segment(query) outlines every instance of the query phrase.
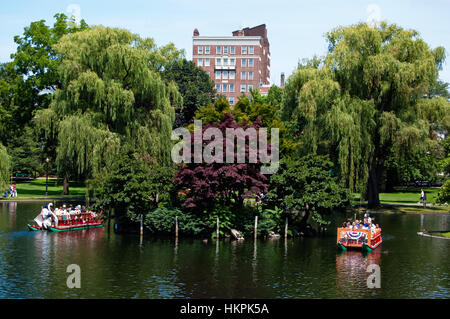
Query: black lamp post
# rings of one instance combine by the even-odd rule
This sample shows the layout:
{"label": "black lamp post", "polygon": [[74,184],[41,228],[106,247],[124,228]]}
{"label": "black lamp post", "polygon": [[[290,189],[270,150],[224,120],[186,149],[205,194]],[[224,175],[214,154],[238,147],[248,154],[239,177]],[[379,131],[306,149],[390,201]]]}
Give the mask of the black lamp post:
{"label": "black lamp post", "polygon": [[48,168],[49,158],[46,158],[45,162],[46,160],[46,189],[45,196],[48,196]]}

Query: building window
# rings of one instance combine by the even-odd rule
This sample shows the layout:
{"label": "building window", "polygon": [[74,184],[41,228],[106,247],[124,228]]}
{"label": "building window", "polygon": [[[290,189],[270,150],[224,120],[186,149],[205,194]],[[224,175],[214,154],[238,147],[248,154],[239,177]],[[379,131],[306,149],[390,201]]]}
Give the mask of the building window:
{"label": "building window", "polygon": [[203,59],[197,59],[197,65],[198,67],[202,67],[203,65]]}
{"label": "building window", "polygon": [[221,46],[217,46],[216,49],[216,54],[221,54],[222,50],[221,51]]}
{"label": "building window", "polygon": [[222,92],[227,92],[227,87],[228,85],[227,84],[223,84],[222,87]]}
{"label": "building window", "polygon": [[225,66],[228,65],[228,58],[224,58],[223,61],[223,63]]}
{"label": "building window", "polygon": [[216,71],[216,75],[215,78],[220,80],[221,78],[221,72],[220,71]]}
{"label": "building window", "polygon": [[252,88],[253,90],[253,85],[249,84],[248,87],[248,88],[249,93]]}
{"label": "building window", "polygon": [[241,93],[245,93],[246,91],[246,85],[245,84],[241,84],[240,87],[240,91]]}
{"label": "building window", "polygon": [[205,58],[204,62],[204,66],[207,67],[211,66],[210,65],[210,59],[209,58]]}
{"label": "building window", "polygon": [[249,54],[252,54],[250,55],[254,54],[254,46],[249,46],[248,51],[249,49]]}
{"label": "building window", "polygon": [[230,58],[230,65],[235,66],[235,58]]}
{"label": "building window", "polygon": [[219,92],[220,92],[220,89],[221,85],[220,84],[216,84],[216,91]]}
{"label": "building window", "polygon": [[235,54],[235,46],[230,46],[230,54]]}
{"label": "building window", "polygon": [[223,71],[222,75],[222,79],[225,79],[223,80],[228,79],[228,72],[227,71]]}
{"label": "building window", "polygon": [[223,48],[223,52],[224,54],[228,54],[228,46],[224,46]]}
{"label": "building window", "polygon": [[253,72],[248,72],[248,80],[253,80]]}
{"label": "building window", "polygon": [[241,54],[247,54],[247,46],[242,46],[241,49]]}
{"label": "building window", "polygon": [[205,54],[210,54],[210,46],[205,46]]}
{"label": "building window", "polygon": [[255,59],[252,58],[248,59],[248,65],[249,67],[253,67],[254,65],[254,60]]}
{"label": "building window", "polygon": [[221,63],[221,59],[220,58],[216,58],[216,65],[220,65]]}
{"label": "building window", "polygon": [[241,80],[246,80],[246,73],[247,72],[243,71],[241,73]]}
{"label": "building window", "polygon": [[230,84],[229,87],[229,92],[233,92],[231,93],[235,92],[234,84]]}
{"label": "building window", "polygon": [[198,46],[198,54],[203,54],[203,46]]}
{"label": "building window", "polygon": [[230,80],[234,80],[235,78],[235,71],[230,71],[229,74],[229,78]]}
{"label": "building window", "polygon": [[241,67],[246,67],[246,59],[241,59]]}
{"label": "building window", "polygon": [[234,105],[234,97],[229,97],[229,103],[230,105]]}

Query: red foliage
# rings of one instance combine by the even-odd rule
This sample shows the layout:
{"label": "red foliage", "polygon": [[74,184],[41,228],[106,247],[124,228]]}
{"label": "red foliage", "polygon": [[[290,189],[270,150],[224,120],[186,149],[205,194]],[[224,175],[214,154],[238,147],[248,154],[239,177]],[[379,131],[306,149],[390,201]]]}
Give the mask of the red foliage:
{"label": "red foliage", "polygon": [[[236,150],[231,150],[226,148],[226,128],[241,128],[245,130],[252,127],[258,131],[260,125],[258,121],[251,125],[244,123],[236,123],[232,115],[226,114],[222,117],[222,122],[215,125],[207,125],[202,128],[202,135],[209,127],[216,127],[222,132],[223,138],[223,163],[207,163],[203,161],[202,163],[193,163],[194,153],[194,134],[191,133],[192,148],[191,153],[191,163],[182,164],[175,177],[175,182],[180,189],[185,188],[191,188],[187,195],[182,207],[196,209],[211,209],[218,205],[230,205],[234,202],[235,206],[242,206],[244,198],[253,194],[263,192],[267,192],[268,184],[268,178],[260,172],[262,163],[258,159],[256,163],[249,163],[249,152],[254,149],[247,143],[245,143],[245,163],[237,163],[237,157]],[[227,153],[233,152],[234,163],[225,163]],[[245,136],[237,135],[235,145],[239,139],[245,139]],[[202,141],[202,151],[209,141]]]}

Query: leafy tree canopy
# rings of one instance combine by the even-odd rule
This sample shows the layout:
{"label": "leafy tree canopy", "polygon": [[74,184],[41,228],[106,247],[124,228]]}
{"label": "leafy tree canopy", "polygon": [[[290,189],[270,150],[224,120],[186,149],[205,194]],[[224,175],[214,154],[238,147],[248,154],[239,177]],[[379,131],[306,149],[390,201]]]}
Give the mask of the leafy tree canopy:
{"label": "leafy tree canopy", "polygon": [[212,103],[215,94],[214,83],[206,72],[202,69],[198,67],[191,61],[184,59],[181,61],[175,60],[166,66],[162,74],[166,81],[167,82],[172,81],[176,83],[179,91],[183,99],[183,104],[181,108],[177,109],[176,118],[174,125],[174,127],[179,127],[188,125],[192,120],[198,108],[202,106],[206,106]]}
{"label": "leafy tree canopy", "polygon": [[36,123],[50,135],[58,136],[57,161],[59,172],[66,175],[73,167],[80,173],[92,174],[100,171],[102,167],[110,165],[112,159],[124,145],[130,146],[143,156],[147,156],[160,165],[167,165],[171,162],[170,157],[171,142],[170,138],[174,119],[174,107],[181,105],[182,99],[174,82],[165,83],[161,75],[161,71],[167,63],[182,56],[182,51],[175,50],[173,44],[159,49],[151,39],[143,39],[127,30],[97,26],[84,31],[64,36],[54,47],[61,61],[59,72],[62,86],[55,91],[49,108],[38,112],[36,116]]}
{"label": "leafy tree canopy", "polygon": [[99,209],[108,210],[115,209],[115,216],[118,221],[138,221],[141,214],[146,214],[162,205],[169,203],[171,199],[170,195],[173,190],[173,185],[172,181],[174,174],[174,170],[167,167],[160,167],[159,165],[149,162],[139,154],[129,149],[125,149],[121,153],[116,155],[111,165],[103,170],[88,181],[87,185],[90,198],[95,199],[95,207]]}
{"label": "leafy tree canopy", "polygon": [[327,34],[328,45],[328,54],[319,62],[315,61],[301,65],[289,79],[286,88],[282,111],[282,119],[295,122],[304,132],[302,138],[305,153],[322,154],[330,154],[333,161],[339,165],[339,171],[342,184],[367,195],[370,207],[379,205],[379,185],[385,166],[387,157],[393,152],[397,160],[406,159],[413,154],[421,154],[433,151],[437,143],[432,130],[437,129],[448,131],[450,124],[450,105],[447,99],[440,97],[428,98],[426,94],[435,83],[445,55],[442,47],[431,49],[419,36],[415,30],[405,30],[397,26],[381,23],[379,27],[374,28],[365,24],[337,28]]}
{"label": "leafy tree canopy", "polygon": [[343,188],[339,183],[336,177],[332,176],[333,163],[325,156],[311,155],[297,159],[285,159],[281,160],[279,171],[270,178],[269,192],[267,196],[270,204],[276,206],[286,208],[291,211],[305,211],[306,213],[301,222],[301,228],[306,226],[306,222],[310,216],[320,224],[327,224],[333,211],[344,208],[349,204],[350,197],[347,189]]}

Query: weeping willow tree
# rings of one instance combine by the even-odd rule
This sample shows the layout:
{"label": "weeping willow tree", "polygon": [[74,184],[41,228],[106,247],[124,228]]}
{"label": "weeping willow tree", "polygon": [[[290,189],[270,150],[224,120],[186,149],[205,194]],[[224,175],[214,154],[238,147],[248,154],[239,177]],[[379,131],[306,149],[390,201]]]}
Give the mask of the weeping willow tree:
{"label": "weeping willow tree", "polygon": [[381,24],[375,27],[363,24],[337,28],[327,34],[328,52],[324,59],[315,58],[299,66],[296,72],[290,77],[286,86],[282,114],[282,119],[300,127],[303,132],[305,152],[316,154],[329,154],[334,162],[338,164],[341,182],[352,190],[362,193],[368,200],[369,207],[379,206],[379,188],[387,156],[392,155],[400,161],[412,156],[437,151],[437,144],[435,130],[448,131],[450,124],[450,108],[448,100],[440,97],[430,98],[427,94],[436,81],[445,56],[443,48],[430,49],[415,30],[405,30],[395,25]]}
{"label": "weeping willow tree", "polygon": [[9,181],[9,179],[11,171],[11,164],[10,157],[7,152],[5,147],[0,143],[0,190],[3,193],[4,188],[6,187]]}
{"label": "weeping willow tree", "polygon": [[112,160],[124,145],[135,149],[137,153],[161,165],[168,165],[170,161],[171,131],[174,120],[174,106],[180,106],[182,99],[174,83],[165,84],[160,74],[165,64],[182,58],[184,52],[175,50],[173,44],[158,49],[152,39],[144,39],[126,30],[97,26],[84,31],[64,36],[54,47],[61,61],[59,70],[62,86],[55,91],[49,108],[38,112],[35,118],[36,123],[50,135],[57,136],[58,143],[56,160],[59,173],[64,177],[64,193],[68,193],[68,180],[72,171],[88,176],[100,172],[102,168],[110,166]]}

